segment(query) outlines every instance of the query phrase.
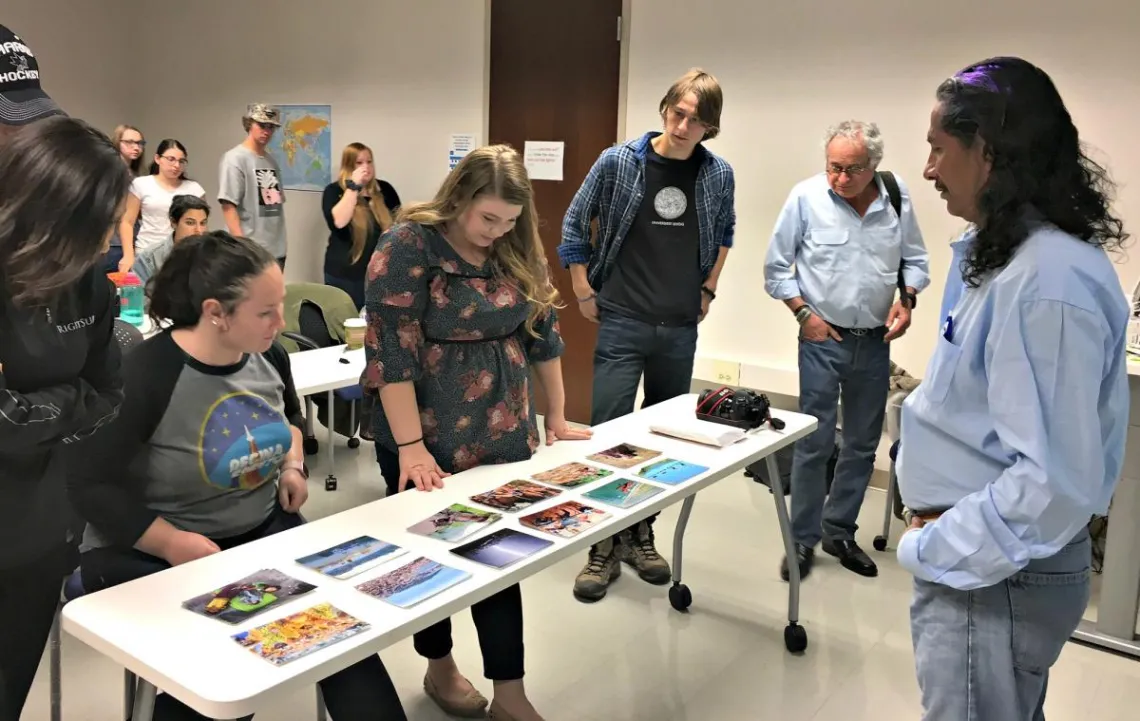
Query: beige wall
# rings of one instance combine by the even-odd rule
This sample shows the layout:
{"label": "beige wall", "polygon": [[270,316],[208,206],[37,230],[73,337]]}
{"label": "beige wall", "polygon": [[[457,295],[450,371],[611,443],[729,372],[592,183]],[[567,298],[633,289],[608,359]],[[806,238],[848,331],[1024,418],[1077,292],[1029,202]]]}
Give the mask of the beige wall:
{"label": "beige wall", "polygon": [[[762,291],[762,263],[773,221],[791,185],[822,167],[821,134],[828,124],[850,116],[875,120],[886,134],[885,165],[909,181],[932,259],[934,283],[922,300],[912,332],[894,349],[894,358],[921,375],[935,338],[938,302],[949,260],[947,243],[962,228],[920,177],[933,88],[962,65],[995,53],[1022,54],[1053,74],[1085,138],[1109,164],[1121,187],[1117,209],[1140,234],[1140,148],[1133,129],[1140,112],[1140,48],[1131,36],[1140,24],[1140,4],[1124,0],[1090,0],[1077,4],[960,0],[950,12],[933,3],[898,0],[843,5],[831,2],[755,3],[744,0],[711,0],[702,8],[676,0],[628,0],[624,136],[657,127],[656,104],[671,80],[692,65],[701,64],[719,76],[727,91],[723,135],[709,145],[737,168],[738,238],[713,313],[702,327],[700,355],[758,366],[795,367],[794,329],[786,312]],[[219,156],[242,138],[239,118],[247,102],[333,104],[334,150],[356,139],[374,146],[381,175],[392,181],[405,199],[422,199],[433,193],[446,168],[445,153],[450,132],[485,133],[486,0],[341,0],[318,7],[308,0],[279,0],[271,4],[225,0],[166,3],[131,0],[79,3],[62,0],[20,0],[6,4],[0,19],[24,34],[43,63],[46,86],[69,111],[107,129],[124,120],[141,126],[150,141],[173,135],[189,146],[192,173],[214,196]],[[319,279],[326,234],[317,193],[291,192],[287,208],[292,279]],[[1118,267],[1129,290],[1140,275],[1135,253]]]}
{"label": "beige wall", "polygon": [[[820,137],[830,123],[852,116],[878,122],[886,138],[884,169],[896,170],[910,185],[931,258],[933,283],[920,303],[913,329],[893,350],[895,360],[920,376],[932,351],[939,321],[936,316],[950,258],[947,244],[961,228],[920,174],[927,153],[925,138],[934,90],[939,82],[963,65],[996,54],[1017,54],[1037,63],[1053,76],[1085,140],[1100,150],[1121,186],[1117,209],[1140,235],[1140,149],[1135,130],[1140,110],[1140,47],[1134,37],[1140,25],[1140,4],[1132,0],[1086,0],[1080,3],[962,0],[950,4],[911,0],[884,0],[875,3],[710,1],[702,7],[679,0],[632,0],[631,37],[626,136],[659,126],[657,103],[673,78],[697,63],[719,76],[727,96],[722,135],[709,146],[732,163],[737,173],[737,239],[713,311],[701,328],[699,355],[757,365],[795,367],[795,326],[784,308],[764,294],[762,265],[774,219],[794,182],[823,169]],[[1140,260],[1135,252],[1117,268],[1129,291],[1140,275]]]}
{"label": "beige wall", "polygon": [[[422,200],[432,196],[447,171],[447,148],[450,133],[483,133],[484,0],[338,0],[320,5],[307,0],[276,0],[272,3],[201,0],[186,3],[140,2],[136,5],[140,30],[134,62],[140,85],[131,120],[142,128],[152,146],[163,137],[176,137],[187,146],[191,162],[188,173],[204,185],[212,202],[216,198],[218,158],[245,137],[239,120],[249,102],[332,104],[334,165],[344,145],[358,140],[374,148],[379,176],[391,181],[404,200]],[[289,242],[288,279],[320,281],[328,230],[320,210],[320,193],[293,191],[287,193],[286,213]]]}

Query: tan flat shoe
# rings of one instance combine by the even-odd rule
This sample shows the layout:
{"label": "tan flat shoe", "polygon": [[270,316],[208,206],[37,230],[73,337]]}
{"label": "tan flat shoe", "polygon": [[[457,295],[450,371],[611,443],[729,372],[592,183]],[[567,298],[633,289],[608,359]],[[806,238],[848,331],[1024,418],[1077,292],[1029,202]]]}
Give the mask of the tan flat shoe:
{"label": "tan flat shoe", "polygon": [[[485,718],[489,702],[478,690],[473,689],[458,700],[445,699],[440,693],[430,676],[425,675],[423,686],[426,695],[430,698],[448,715],[464,718]],[[509,718],[504,721],[511,721]]]}
{"label": "tan flat shoe", "polygon": [[490,704],[487,709],[486,714],[486,719],[489,721],[517,721],[516,717],[515,717],[495,704]]}

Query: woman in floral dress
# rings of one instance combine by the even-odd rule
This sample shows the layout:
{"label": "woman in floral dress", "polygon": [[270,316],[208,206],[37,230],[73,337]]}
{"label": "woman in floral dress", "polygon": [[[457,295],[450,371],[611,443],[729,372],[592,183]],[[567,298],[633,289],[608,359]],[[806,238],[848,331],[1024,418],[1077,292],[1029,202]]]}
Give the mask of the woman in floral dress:
{"label": "woman in floral dress", "polygon": [[[366,296],[367,320],[365,385],[382,400],[373,420],[377,458],[390,494],[412,487],[424,492],[443,487],[446,476],[484,464],[528,460],[540,445],[530,378],[542,384],[548,406],[545,422],[547,442],[588,438],[590,432],[570,427],[564,417],[565,396],[559,359],[563,350],[555,308],[557,298],[538,232],[532,189],[519,154],[508,146],[491,146],[470,152],[447,177],[433,201],[404,208],[398,223],[383,235],[370,262]],[[517,584],[471,607],[480,640],[485,676],[494,682],[494,701],[489,703],[458,670],[453,660],[450,621],[446,620],[414,636],[416,651],[429,660],[424,691],[450,715],[514,721],[541,720],[524,692],[522,600]]]}

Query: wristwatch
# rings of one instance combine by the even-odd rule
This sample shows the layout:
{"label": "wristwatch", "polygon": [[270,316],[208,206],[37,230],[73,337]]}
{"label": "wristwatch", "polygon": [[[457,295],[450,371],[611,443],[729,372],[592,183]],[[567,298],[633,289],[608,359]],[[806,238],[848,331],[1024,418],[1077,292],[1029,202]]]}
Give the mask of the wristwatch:
{"label": "wristwatch", "polygon": [[913,309],[917,307],[917,294],[906,291],[901,292],[901,298],[907,302],[909,309]]}
{"label": "wristwatch", "polygon": [[345,181],[345,185],[346,189],[358,192],[362,190],[364,186],[360,185],[356,183],[350,178]]}

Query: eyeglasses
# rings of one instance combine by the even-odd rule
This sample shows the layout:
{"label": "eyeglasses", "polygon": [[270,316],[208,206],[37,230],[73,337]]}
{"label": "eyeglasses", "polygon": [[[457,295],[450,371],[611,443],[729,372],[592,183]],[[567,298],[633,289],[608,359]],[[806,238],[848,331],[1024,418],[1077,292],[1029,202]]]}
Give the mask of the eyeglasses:
{"label": "eyeglasses", "polygon": [[869,169],[869,166],[861,164],[856,164],[845,166],[833,163],[828,166],[828,173],[836,177],[845,173],[850,177],[861,174]]}
{"label": "eyeglasses", "polygon": [[138,147],[142,148],[146,146],[146,140],[122,140],[121,143],[129,146]]}
{"label": "eyeglasses", "polygon": [[188,159],[184,158],[180,158],[173,156],[169,156],[165,155],[160,157],[165,161],[182,166],[188,165]]}

